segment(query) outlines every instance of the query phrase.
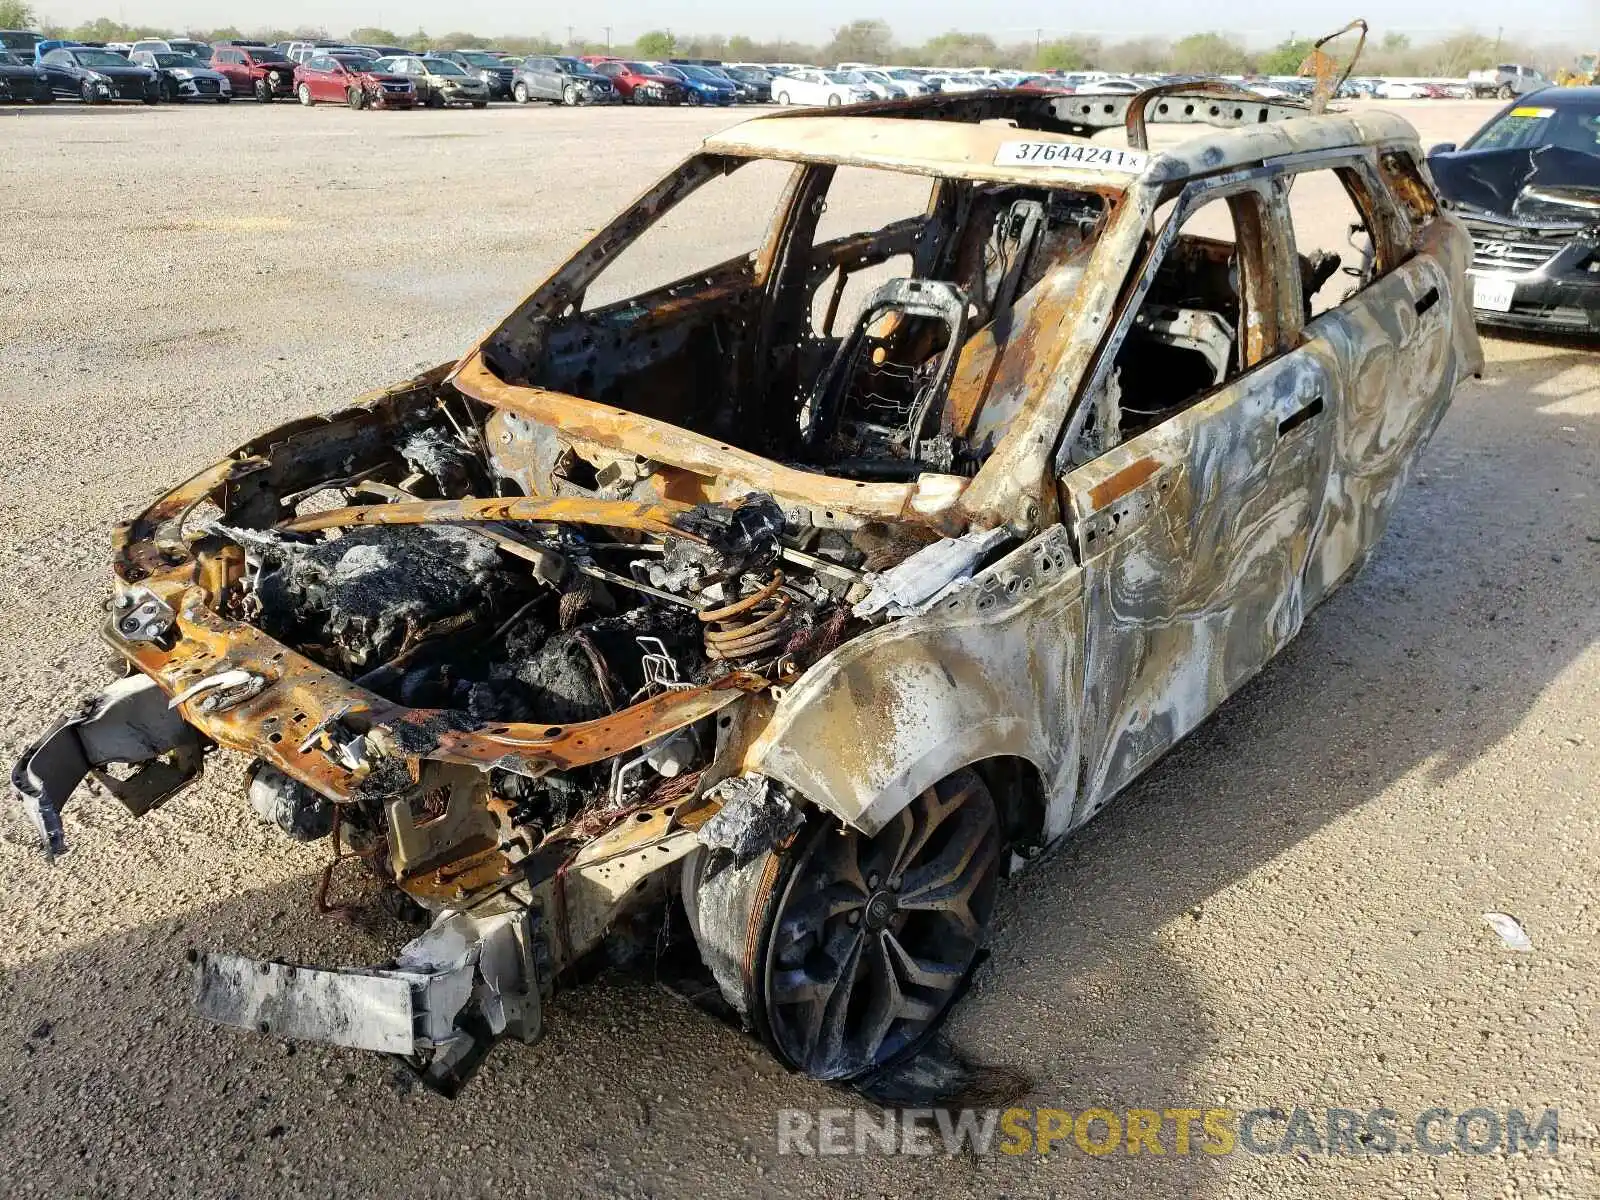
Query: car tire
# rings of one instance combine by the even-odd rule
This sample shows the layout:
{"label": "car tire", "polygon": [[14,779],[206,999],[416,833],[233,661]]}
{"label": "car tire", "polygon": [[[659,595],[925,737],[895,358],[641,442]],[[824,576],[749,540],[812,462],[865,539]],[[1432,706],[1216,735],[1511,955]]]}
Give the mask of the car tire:
{"label": "car tire", "polygon": [[578,91],[575,85],[569,84],[563,88],[562,97],[562,102],[565,106],[572,107],[577,106],[579,102],[579,98]]}
{"label": "car tire", "polygon": [[144,104],[148,106],[155,106],[160,101],[161,97],[157,94],[152,94],[147,92],[142,98]]}
{"label": "car tire", "polygon": [[429,93],[424,103],[426,107],[434,109],[440,109],[445,107],[446,103],[442,93],[437,91],[434,91]]}
{"label": "car tire", "polygon": [[94,88],[92,82],[85,80],[81,87],[82,100],[86,104],[92,105],[109,102],[106,98],[100,97]]}
{"label": "car tire", "polygon": [[314,105],[314,99],[308,84],[302,83],[297,87],[297,94],[299,101],[302,106],[310,107]]}
{"label": "car tire", "polygon": [[[271,88],[268,82],[265,78],[255,80],[253,89],[256,100],[261,103],[270,103],[273,98]],[[302,98],[302,103],[309,103],[307,99]]]}
{"label": "car tire", "polygon": [[530,97],[526,83],[522,82],[517,82],[513,89],[513,98],[517,104],[528,104]]}
{"label": "car tire", "polygon": [[221,104],[226,104],[231,102],[231,95],[219,95],[216,99],[216,103]]}
{"label": "car tire", "polygon": [[162,102],[171,103],[176,101],[176,89],[174,84],[169,80],[164,79],[159,86],[159,94]]}
{"label": "car tire", "polygon": [[842,106],[842,100],[838,95],[834,94],[829,96],[827,100],[827,107],[836,108]]}
{"label": "car tire", "polygon": [[367,107],[367,98],[363,89],[358,87],[352,87],[347,90],[347,105],[353,110],[361,110]]}
{"label": "car tire", "polygon": [[790,102],[790,98],[788,92],[779,92],[776,97],[776,103],[781,106],[788,106]]}
{"label": "car tire", "polygon": [[[998,890],[1003,841],[995,799],[975,771],[961,768],[918,795],[873,837],[866,837],[816,809],[787,843],[740,863],[723,851],[702,851],[685,861],[682,891],[686,914],[703,958],[726,998],[786,1066],[824,1080],[855,1080],[914,1054],[943,1022],[982,956]],[[816,1007],[818,989],[847,982],[851,1004]],[[855,989],[867,990],[868,1003],[856,1004]]]}
{"label": "car tire", "polygon": [[480,110],[488,108],[488,101],[484,100],[484,101],[472,101],[472,108]]}
{"label": "car tire", "polygon": [[698,106],[702,104],[702,99],[698,92],[692,91],[686,92],[686,101],[689,106]]}
{"label": "car tire", "polygon": [[1515,94],[1512,88],[1508,85],[1502,85],[1498,91],[1498,98],[1504,101],[1513,99]]}
{"label": "car tire", "polygon": [[52,104],[56,98],[53,91],[48,85],[36,92],[32,102],[37,105]]}

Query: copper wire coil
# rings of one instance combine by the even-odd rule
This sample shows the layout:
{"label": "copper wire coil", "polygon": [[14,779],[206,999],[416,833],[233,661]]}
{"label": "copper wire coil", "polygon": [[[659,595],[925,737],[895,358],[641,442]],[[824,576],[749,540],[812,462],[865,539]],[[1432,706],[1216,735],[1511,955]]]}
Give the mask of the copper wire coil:
{"label": "copper wire coil", "polygon": [[775,571],[772,579],[752,594],[720,608],[702,611],[698,615],[704,627],[703,635],[708,656],[716,660],[748,659],[778,647],[786,642],[791,633],[789,618],[791,599],[780,591],[785,580],[781,571]]}

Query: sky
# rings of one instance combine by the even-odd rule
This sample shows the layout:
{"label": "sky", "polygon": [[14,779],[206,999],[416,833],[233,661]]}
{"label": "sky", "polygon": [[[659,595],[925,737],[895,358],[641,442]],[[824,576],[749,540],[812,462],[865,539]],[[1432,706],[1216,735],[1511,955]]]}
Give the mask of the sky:
{"label": "sky", "polygon": [[[617,43],[651,28],[668,28],[681,33],[743,33],[766,39],[781,37],[807,42],[825,42],[833,28],[856,18],[877,17],[887,21],[901,41],[919,41],[949,29],[988,33],[1003,42],[1078,33],[1112,40],[1149,34],[1174,35],[1209,28],[1240,35],[1252,43],[1271,43],[1292,33],[1313,36],[1339,27],[1362,9],[1352,0],[1232,0],[1224,5],[1202,8],[1190,0],[1141,0],[1137,5],[1082,5],[1085,24],[1071,25],[1073,8],[1043,0],[823,0],[753,6],[746,0],[592,0],[580,5],[529,6],[486,0],[289,0],[269,4],[240,0],[35,0],[40,17],[67,25],[100,16],[170,27],[323,27],[337,35],[365,25],[407,31],[548,34],[563,40],[570,25],[577,38],[604,41],[608,24]],[[1422,40],[1469,27],[1492,36],[1504,24],[1506,36],[1528,42],[1600,43],[1600,0],[1546,0],[1531,10],[1515,10],[1503,0],[1410,0],[1390,25],[1368,11],[1375,35],[1395,28]]]}

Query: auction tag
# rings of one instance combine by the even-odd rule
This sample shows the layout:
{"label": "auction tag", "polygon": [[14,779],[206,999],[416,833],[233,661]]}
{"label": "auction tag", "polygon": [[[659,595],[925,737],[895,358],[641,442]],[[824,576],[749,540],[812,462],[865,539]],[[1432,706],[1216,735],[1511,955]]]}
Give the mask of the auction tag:
{"label": "auction tag", "polygon": [[1509,115],[1513,117],[1544,119],[1552,118],[1555,112],[1553,108],[1543,107],[1525,106],[1512,109]]}
{"label": "auction tag", "polygon": [[1134,174],[1143,172],[1148,166],[1150,157],[1147,152],[1111,146],[1098,146],[1079,143],[1013,141],[1001,142],[994,160],[995,165],[1042,167],[1059,167]]}

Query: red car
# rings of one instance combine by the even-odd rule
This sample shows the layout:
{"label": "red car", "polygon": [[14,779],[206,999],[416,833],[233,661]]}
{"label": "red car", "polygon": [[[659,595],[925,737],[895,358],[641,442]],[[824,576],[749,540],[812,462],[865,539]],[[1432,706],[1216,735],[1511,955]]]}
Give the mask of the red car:
{"label": "red car", "polygon": [[1075,93],[1075,88],[1060,77],[1049,75],[1035,75],[1025,79],[1016,85],[1020,90],[1039,91],[1045,91],[1064,94],[1071,94]]}
{"label": "red car", "polygon": [[296,92],[302,105],[309,106],[322,102],[345,103],[352,107],[413,108],[417,99],[415,84],[406,76],[372,71],[372,60],[356,54],[321,53],[312,56],[295,69]]}
{"label": "red car", "polygon": [[264,45],[234,43],[215,46],[209,66],[229,78],[233,96],[253,95],[257,101],[266,102],[292,95],[294,91],[295,64],[280,52]]}
{"label": "red car", "polygon": [[686,93],[681,83],[666,76],[658,74],[648,65],[641,62],[616,59],[585,60],[599,73],[609,78],[624,102],[639,104],[678,104],[683,102]]}

